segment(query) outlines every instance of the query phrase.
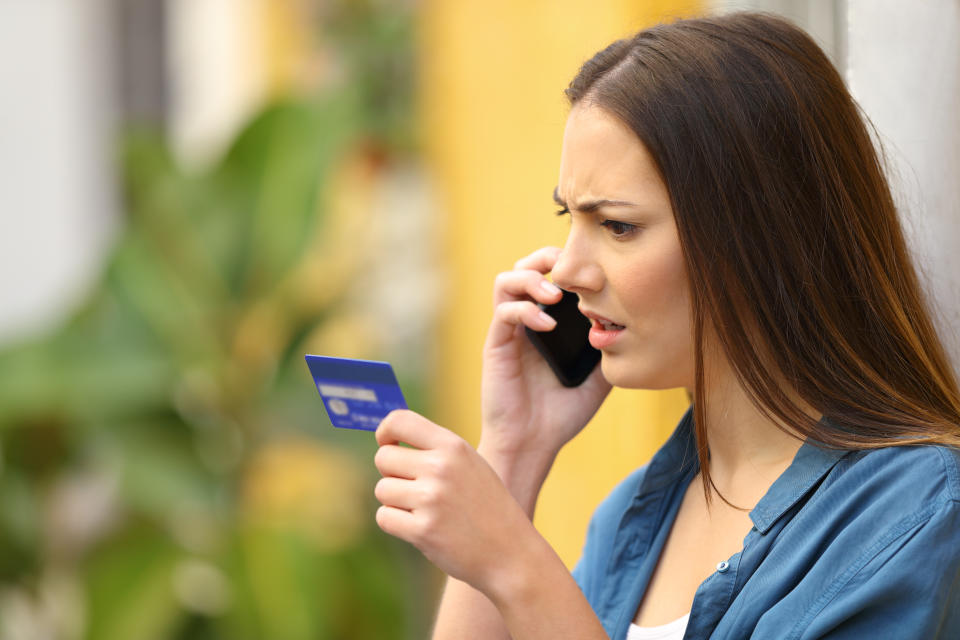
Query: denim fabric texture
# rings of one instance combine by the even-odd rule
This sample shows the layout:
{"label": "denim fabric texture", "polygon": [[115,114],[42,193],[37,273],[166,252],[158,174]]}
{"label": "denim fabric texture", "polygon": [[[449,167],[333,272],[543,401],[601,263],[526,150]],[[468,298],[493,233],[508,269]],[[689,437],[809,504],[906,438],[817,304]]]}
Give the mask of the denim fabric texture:
{"label": "denim fabric texture", "polygon": [[[960,451],[940,446],[905,446],[862,451],[824,449],[807,440],[788,467],[750,513],[753,526],[744,539],[742,550],[728,558],[717,558],[718,568],[697,589],[684,639],[808,639],[819,638],[960,639]],[[623,480],[597,508],[590,522],[582,557],[572,573],[612,640],[623,640],[647,586],[687,488],[699,469],[693,433],[692,413],[689,409],[670,438],[648,463]]]}

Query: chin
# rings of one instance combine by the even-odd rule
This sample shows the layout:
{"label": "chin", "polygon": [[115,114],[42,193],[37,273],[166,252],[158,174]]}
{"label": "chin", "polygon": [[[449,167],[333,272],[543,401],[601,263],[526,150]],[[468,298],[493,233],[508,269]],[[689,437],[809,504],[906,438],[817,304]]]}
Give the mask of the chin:
{"label": "chin", "polygon": [[633,389],[656,390],[668,389],[680,386],[678,382],[660,371],[652,370],[629,360],[623,356],[614,356],[602,351],[601,369],[605,379],[614,387]]}

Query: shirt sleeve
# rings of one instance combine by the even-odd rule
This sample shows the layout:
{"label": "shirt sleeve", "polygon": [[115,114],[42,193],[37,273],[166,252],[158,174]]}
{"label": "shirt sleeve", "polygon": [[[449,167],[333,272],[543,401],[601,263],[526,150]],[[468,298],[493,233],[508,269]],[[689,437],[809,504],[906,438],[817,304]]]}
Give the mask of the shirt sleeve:
{"label": "shirt sleeve", "polygon": [[585,541],[580,558],[572,571],[572,575],[583,593],[592,604],[596,593],[597,572],[593,568],[600,564],[599,555],[599,546],[595,541],[598,535],[597,511],[594,511],[589,523]]}
{"label": "shirt sleeve", "polygon": [[821,639],[839,640],[877,637],[947,639],[960,638],[960,502],[946,499],[933,513],[920,514],[900,523],[876,550],[863,549],[861,565],[854,564],[831,585],[789,636],[806,640]]}
{"label": "shirt sleeve", "polygon": [[617,485],[613,490],[595,510],[590,520],[581,557],[572,572],[574,579],[596,612],[604,576],[621,518],[629,505],[641,480],[645,467],[635,471]]}

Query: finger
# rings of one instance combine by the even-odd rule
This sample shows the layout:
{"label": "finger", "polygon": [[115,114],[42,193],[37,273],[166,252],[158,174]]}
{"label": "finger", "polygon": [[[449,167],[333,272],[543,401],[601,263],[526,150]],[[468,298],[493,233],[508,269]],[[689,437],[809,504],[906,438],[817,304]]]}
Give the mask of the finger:
{"label": "finger", "polygon": [[411,511],[415,508],[417,502],[416,497],[416,481],[392,477],[384,477],[379,480],[375,486],[374,492],[376,497],[383,505]]}
{"label": "finger", "polygon": [[385,444],[380,447],[374,458],[375,465],[382,476],[391,476],[399,478],[414,479],[418,476],[418,458],[423,452],[393,444]]}
{"label": "finger", "polygon": [[415,521],[415,517],[411,512],[394,507],[383,505],[377,509],[375,517],[377,524],[384,532],[409,542],[413,539],[414,535]]}
{"label": "finger", "polygon": [[528,301],[514,301],[499,303],[494,312],[494,318],[488,336],[487,348],[495,348],[508,342],[514,338],[516,326],[526,326],[536,331],[550,331],[556,326],[556,321],[533,303]]}
{"label": "finger", "polygon": [[516,262],[514,268],[516,270],[524,270],[529,269],[534,270],[540,273],[547,273],[552,270],[562,251],[559,247],[548,246],[537,250]]}
{"label": "finger", "polygon": [[418,414],[409,410],[394,410],[383,419],[377,429],[375,435],[379,445],[405,443],[419,449],[436,449],[453,434],[449,431]]}
{"label": "finger", "polygon": [[494,307],[503,302],[508,301],[533,299],[544,304],[552,304],[559,302],[562,292],[557,286],[545,278],[540,272],[533,270],[517,270],[498,274],[495,280],[494,289]]}

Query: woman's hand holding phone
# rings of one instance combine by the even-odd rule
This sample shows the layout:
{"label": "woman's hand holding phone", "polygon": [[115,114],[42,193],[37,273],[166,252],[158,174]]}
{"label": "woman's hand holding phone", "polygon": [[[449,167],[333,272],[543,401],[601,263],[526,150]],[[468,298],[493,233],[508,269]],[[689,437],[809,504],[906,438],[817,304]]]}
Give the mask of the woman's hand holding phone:
{"label": "woman's hand holding phone", "polygon": [[556,247],[544,247],[519,260],[513,270],[497,275],[494,288],[494,314],[484,347],[482,386],[482,434],[479,449],[501,473],[508,468],[531,468],[531,472],[545,476],[558,451],[585,427],[611,389],[598,366],[580,386],[564,387],[525,334],[525,326],[537,331],[552,329],[555,322],[540,310],[537,303],[552,304],[561,300],[561,292],[545,278],[559,258],[561,250]]}

